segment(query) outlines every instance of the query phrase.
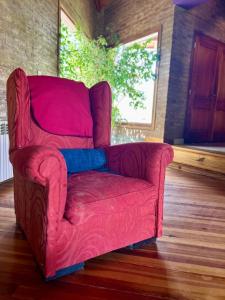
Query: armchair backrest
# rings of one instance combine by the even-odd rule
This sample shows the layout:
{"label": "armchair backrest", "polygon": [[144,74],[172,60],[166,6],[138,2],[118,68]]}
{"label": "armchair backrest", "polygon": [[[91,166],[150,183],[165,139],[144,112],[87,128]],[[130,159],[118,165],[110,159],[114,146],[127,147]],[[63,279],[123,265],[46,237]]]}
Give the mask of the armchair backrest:
{"label": "armchair backrest", "polygon": [[32,145],[46,145],[58,148],[96,148],[106,146],[110,144],[111,128],[111,89],[107,82],[101,82],[89,89],[82,83],[62,78],[46,76],[27,76],[22,69],[16,69],[10,76],[7,82],[7,93],[8,117],[10,144],[10,151]]}

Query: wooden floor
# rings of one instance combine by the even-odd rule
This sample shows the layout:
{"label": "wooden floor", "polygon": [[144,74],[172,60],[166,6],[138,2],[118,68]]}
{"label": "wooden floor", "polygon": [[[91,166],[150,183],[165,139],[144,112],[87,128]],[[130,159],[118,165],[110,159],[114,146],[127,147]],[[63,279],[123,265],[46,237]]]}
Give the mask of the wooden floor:
{"label": "wooden floor", "polygon": [[16,229],[13,205],[13,194],[11,182],[0,187],[0,299],[48,299],[52,300],[61,299],[83,299],[87,300],[92,299],[122,300],[173,299],[179,300],[186,299],[225,300],[225,182],[201,176],[186,173],[176,170],[169,170],[167,177],[165,200],[165,216],[164,237],[157,241],[156,245],[146,246],[138,250],[122,250],[107,254],[91,260],[86,265],[85,270],[53,282],[43,283],[27,243],[19,229]]}

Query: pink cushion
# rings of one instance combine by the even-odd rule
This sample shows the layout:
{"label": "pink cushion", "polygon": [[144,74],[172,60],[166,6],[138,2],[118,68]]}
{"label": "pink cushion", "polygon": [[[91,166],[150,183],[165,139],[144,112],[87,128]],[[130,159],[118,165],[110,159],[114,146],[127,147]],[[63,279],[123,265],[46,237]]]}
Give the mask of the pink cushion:
{"label": "pink cushion", "polygon": [[89,171],[74,175],[71,175],[68,179],[68,193],[65,212],[65,217],[73,224],[82,224],[90,221],[90,218],[100,215],[126,212],[128,208],[131,209],[136,210],[139,216],[149,214],[155,214],[155,202],[157,198],[157,192],[154,185],[144,180],[117,175],[113,174],[94,171]]}
{"label": "pink cushion", "polygon": [[89,91],[83,83],[61,78],[46,76],[28,76],[28,79],[31,97],[31,108],[33,117],[36,123],[44,130],[50,133],[61,135],[77,136],[84,137],[92,137],[93,125],[90,106]]}

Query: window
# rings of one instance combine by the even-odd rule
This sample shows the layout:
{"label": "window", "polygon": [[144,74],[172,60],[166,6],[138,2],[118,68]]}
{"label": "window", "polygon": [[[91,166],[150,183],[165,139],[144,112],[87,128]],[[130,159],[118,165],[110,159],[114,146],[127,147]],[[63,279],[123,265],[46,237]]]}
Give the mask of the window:
{"label": "window", "polygon": [[112,124],[116,127],[121,124],[126,126],[131,125],[136,128],[149,128],[153,125],[155,105],[154,101],[155,95],[158,64],[158,55],[159,33],[155,31],[154,33],[148,34],[141,38],[134,38],[132,42],[121,44],[114,43],[117,47],[111,48],[108,40],[101,36],[95,40],[88,38],[84,33],[79,26],[75,25],[62,9],[60,13],[61,21],[61,31],[59,63],[59,76],[84,82],[87,87],[90,87],[102,80],[107,80],[112,87],[113,95]]}
{"label": "window", "polygon": [[[118,100],[118,106],[122,119],[122,125],[136,125],[136,127],[143,126],[149,126],[153,125],[154,106],[154,102],[156,86],[156,81],[158,65],[158,60],[152,65],[152,73],[155,74],[155,79],[150,79],[139,84],[136,88],[144,93],[144,107],[136,109],[129,105],[130,100],[128,95],[124,96],[120,96]],[[158,54],[159,42],[159,34],[160,33],[156,32],[140,39],[135,40],[126,44],[127,46],[136,43],[141,43],[151,40],[147,45],[147,50],[154,54]]]}

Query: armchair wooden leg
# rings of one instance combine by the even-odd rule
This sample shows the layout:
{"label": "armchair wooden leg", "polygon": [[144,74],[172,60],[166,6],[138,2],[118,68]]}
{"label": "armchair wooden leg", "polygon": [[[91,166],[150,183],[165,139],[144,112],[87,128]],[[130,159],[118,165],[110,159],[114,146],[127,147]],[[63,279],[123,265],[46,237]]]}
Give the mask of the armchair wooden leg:
{"label": "armchair wooden leg", "polygon": [[152,244],[156,242],[156,239],[157,238],[153,237],[148,239],[132,244],[127,247],[128,248],[132,250],[140,248],[146,245],[148,245]]}
{"label": "armchair wooden leg", "polygon": [[81,263],[73,265],[74,266],[69,266],[69,267],[58,270],[54,276],[49,277],[45,278],[45,280],[46,282],[54,280],[63,276],[68,275],[74,272],[76,272],[82,269],[84,269],[84,267],[85,263],[83,262],[81,262]]}

